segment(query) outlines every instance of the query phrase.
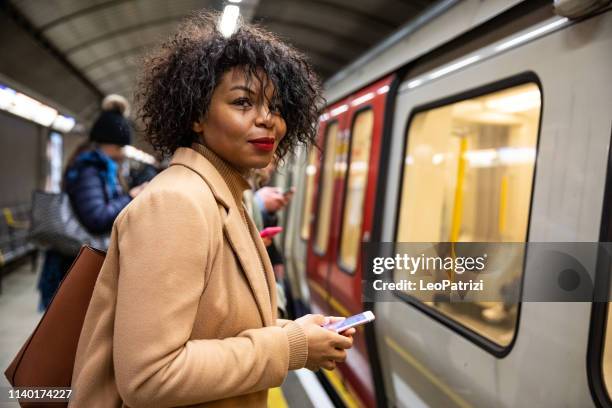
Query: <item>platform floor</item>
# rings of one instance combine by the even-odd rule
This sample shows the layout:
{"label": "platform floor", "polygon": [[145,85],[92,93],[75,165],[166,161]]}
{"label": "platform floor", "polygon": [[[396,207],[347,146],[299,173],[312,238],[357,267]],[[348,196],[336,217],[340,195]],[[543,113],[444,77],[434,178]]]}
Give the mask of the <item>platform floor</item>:
{"label": "platform floor", "polygon": [[[25,264],[5,275],[2,280],[2,291],[0,299],[0,389],[4,393],[10,385],[4,376],[4,371],[27,338],[31,333],[42,316],[37,310],[39,296],[36,285],[40,271],[32,271],[30,264]],[[271,390],[269,394],[269,407],[280,408],[288,407],[293,408],[334,407],[316,377],[311,371],[304,369],[290,372],[282,386]],[[18,403],[6,402],[5,396],[0,396],[0,408],[19,408]]]}

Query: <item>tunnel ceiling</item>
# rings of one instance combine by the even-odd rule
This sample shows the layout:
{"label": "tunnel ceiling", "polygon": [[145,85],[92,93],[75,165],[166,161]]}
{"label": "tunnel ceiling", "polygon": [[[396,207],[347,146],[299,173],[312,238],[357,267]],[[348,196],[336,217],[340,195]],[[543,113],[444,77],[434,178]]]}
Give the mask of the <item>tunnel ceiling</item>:
{"label": "tunnel ceiling", "polygon": [[[204,8],[222,10],[226,2],[217,0],[13,0],[7,3],[12,10],[12,18],[18,20],[38,41],[53,49],[56,58],[69,68],[70,75],[57,77],[53,86],[66,90],[57,94],[66,99],[57,102],[71,107],[82,120],[90,119],[97,112],[100,97],[111,92],[131,96],[138,66],[138,57],[174,30],[179,22],[193,11]],[[239,5],[244,19],[259,23],[304,52],[323,79],[338,71],[400,26],[413,18],[435,1],[429,0],[243,0]],[[75,91],[71,82],[75,76],[92,91],[89,102],[80,102],[76,107],[69,102]],[[37,83],[36,78],[19,77],[19,81],[27,86]],[[36,67],[39,61],[27,59],[28,53],[20,63]]]}

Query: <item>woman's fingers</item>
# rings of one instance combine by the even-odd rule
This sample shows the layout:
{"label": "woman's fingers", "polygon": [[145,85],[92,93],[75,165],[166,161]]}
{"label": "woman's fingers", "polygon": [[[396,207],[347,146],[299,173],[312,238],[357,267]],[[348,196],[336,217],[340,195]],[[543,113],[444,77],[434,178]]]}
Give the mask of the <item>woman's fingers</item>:
{"label": "woman's fingers", "polygon": [[342,349],[346,349],[351,348],[353,344],[353,340],[352,337],[349,337],[334,333],[332,340],[332,344],[335,348]]}
{"label": "woman's fingers", "polygon": [[356,329],[355,328],[351,328],[339,333],[342,335],[347,337],[351,337],[356,333]]}
{"label": "woman's fingers", "polygon": [[347,352],[344,350],[339,349],[335,349],[335,350],[331,356],[330,355],[330,360],[332,360],[336,362],[345,362],[345,361],[347,357]]}

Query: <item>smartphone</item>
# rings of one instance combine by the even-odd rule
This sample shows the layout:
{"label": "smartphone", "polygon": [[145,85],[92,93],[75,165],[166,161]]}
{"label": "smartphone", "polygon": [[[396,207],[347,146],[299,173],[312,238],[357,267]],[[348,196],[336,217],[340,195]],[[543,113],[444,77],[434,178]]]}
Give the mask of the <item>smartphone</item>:
{"label": "smartphone", "polygon": [[282,232],[283,228],[281,227],[267,227],[260,231],[260,236],[261,238],[265,238],[267,237],[271,238],[278,234],[278,233]]}
{"label": "smartphone", "polygon": [[370,311],[365,311],[365,312],[351,316],[339,322],[329,324],[323,327],[328,329],[333,330],[338,333],[340,333],[350,328],[362,325],[369,322],[373,321],[375,318],[374,314]]}

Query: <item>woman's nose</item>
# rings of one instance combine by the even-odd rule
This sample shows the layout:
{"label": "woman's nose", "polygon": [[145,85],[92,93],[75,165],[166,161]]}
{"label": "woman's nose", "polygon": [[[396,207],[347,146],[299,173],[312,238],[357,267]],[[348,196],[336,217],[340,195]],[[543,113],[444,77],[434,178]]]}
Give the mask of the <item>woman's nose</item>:
{"label": "woman's nose", "polygon": [[256,124],[259,126],[263,126],[267,128],[271,128],[274,124],[274,116],[270,109],[267,107],[264,106],[260,107],[258,111],[258,115],[256,119]]}

